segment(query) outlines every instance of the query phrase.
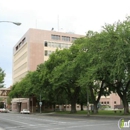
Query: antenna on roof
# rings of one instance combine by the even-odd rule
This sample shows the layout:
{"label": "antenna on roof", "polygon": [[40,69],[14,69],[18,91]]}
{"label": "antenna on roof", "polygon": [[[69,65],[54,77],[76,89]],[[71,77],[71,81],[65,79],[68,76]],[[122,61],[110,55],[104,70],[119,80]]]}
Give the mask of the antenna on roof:
{"label": "antenna on roof", "polygon": [[59,14],[57,19],[58,25],[58,32],[59,30]]}

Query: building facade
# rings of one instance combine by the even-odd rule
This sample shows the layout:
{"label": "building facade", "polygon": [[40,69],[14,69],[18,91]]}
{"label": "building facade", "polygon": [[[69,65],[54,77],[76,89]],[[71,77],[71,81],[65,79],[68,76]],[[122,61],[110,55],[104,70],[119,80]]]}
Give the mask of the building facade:
{"label": "building facade", "polygon": [[111,95],[104,97],[106,96],[101,96],[100,103],[101,105],[108,106],[112,109],[117,109],[115,108],[121,109],[123,107],[120,97],[117,95],[119,94],[114,93],[110,94]]}
{"label": "building facade", "polygon": [[58,32],[54,31],[55,30],[50,31],[35,29],[29,29],[24,35],[17,43],[14,47],[13,50],[13,84],[18,81],[28,73],[28,71],[35,71],[38,65],[45,62],[48,59],[49,55],[57,49],[69,48],[72,44],[74,40],[80,37],[82,37],[82,35],[79,35],[71,33]]}
{"label": "building facade", "polygon": [[[29,71],[34,71],[36,70],[38,65],[45,62],[49,57],[49,55],[57,49],[62,50],[60,49],[68,48],[72,45],[73,41],[80,37],[83,37],[83,35],[74,34],[74,33],[57,32],[53,30],[50,31],[37,29],[29,29],[16,44],[13,49],[13,73],[12,77],[13,79],[13,84],[21,80],[28,72]],[[32,112],[36,110],[36,106],[35,102],[31,103],[32,102],[28,99],[17,98],[12,100],[12,110],[15,111],[19,112],[24,108],[30,109],[31,113]]]}

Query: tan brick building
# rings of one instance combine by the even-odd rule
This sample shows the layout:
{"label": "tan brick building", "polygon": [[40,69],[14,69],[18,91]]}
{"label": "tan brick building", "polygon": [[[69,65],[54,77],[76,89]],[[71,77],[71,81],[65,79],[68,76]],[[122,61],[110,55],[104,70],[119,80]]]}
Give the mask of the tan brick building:
{"label": "tan brick building", "polygon": [[[74,40],[80,37],[83,37],[83,35],[74,34],[74,33],[57,32],[53,30],[50,31],[37,29],[29,29],[23,36],[16,44],[13,49],[13,77],[12,75],[13,80],[13,84],[21,80],[21,78],[25,76],[28,72],[29,71],[35,71],[38,65],[45,62],[49,57],[49,55],[57,49],[60,49],[69,48],[72,44]],[[32,102],[27,99],[24,99],[20,98],[18,99],[13,99],[12,102],[12,110],[19,112],[21,109],[26,108],[30,109],[32,111],[34,110],[35,112],[35,107],[34,102],[32,105]]]}
{"label": "tan brick building", "polygon": [[24,35],[17,43],[14,47],[13,50],[13,83],[17,82],[18,81],[27,74],[28,71],[32,71],[36,70],[37,66],[38,65],[42,63],[48,59],[49,55],[57,49],[69,48],[74,40],[83,36],[72,33],[57,32],[53,30],[49,31],[36,29],[29,29]]}

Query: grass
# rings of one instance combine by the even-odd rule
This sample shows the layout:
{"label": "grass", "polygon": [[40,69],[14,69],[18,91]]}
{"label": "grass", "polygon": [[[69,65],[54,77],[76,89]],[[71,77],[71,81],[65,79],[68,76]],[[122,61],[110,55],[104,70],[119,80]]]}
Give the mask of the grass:
{"label": "grass", "polygon": [[[91,112],[90,111],[90,115],[103,115],[106,116],[104,115],[111,116],[124,116],[123,110],[119,111],[121,110],[116,110],[116,112],[113,110],[99,110],[97,114],[95,114]],[[71,114],[70,111],[58,111],[55,113],[60,114]],[[76,111],[78,112],[74,114],[82,114],[86,115],[87,113],[87,111]],[[130,114],[127,115],[130,116]]]}
{"label": "grass", "polygon": [[[124,115],[123,110],[116,110],[116,112],[113,110],[98,110],[100,111],[96,114],[99,115],[105,115],[110,116],[108,115],[112,116],[110,115],[115,116],[119,116]],[[93,112],[92,115],[94,115]]]}

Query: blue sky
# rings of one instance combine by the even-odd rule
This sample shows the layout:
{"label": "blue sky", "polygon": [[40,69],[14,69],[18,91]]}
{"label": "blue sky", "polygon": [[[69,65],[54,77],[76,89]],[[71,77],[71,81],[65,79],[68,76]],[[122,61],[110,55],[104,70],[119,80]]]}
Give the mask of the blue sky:
{"label": "blue sky", "polygon": [[13,47],[17,42],[26,32],[29,28],[34,28],[46,30],[51,30],[52,26],[57,32],[57,30],[67,32],[72,32],[85,35],[85,34],[88,30],[99,31],[100,31],[102,26],[106,23],[110,23],[111,24],[119,20],[121,20],[125,19],[125,17],[130,15],[130,0],[0,0],[0,21],[6,21],[21,22],[22,24],[21,26],[17,26],[13,24],[9,23],[4,23],[0,22],[0,67],[4,70],[6,74],[5,81],[5,87],[9,87],[12,83],[12,63]]}

